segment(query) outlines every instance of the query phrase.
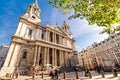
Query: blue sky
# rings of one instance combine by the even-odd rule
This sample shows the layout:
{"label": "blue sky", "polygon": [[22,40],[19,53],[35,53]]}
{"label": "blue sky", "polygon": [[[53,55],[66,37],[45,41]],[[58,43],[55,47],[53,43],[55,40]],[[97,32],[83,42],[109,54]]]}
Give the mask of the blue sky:
{"label": "blue sky", "polygon": [[[47,0],[38,0],[38,3],[41,10],[41,14],[40,14],[42,21],[42,25],[46,26],[46,22],[48,22],[50,26],[51,25],[56,25],[56,21],[60,27],[61,26],[64,20],[69,24],[71,31],[73,34],[76,41],[76,46],[78,51],[79,51],[83,48],[85,48],[90,45],[94,43],[92,42],[99,42],[103,40],[109,36],[106,34],[99,35],[99,33],[102,29],[101,28],[96,26],[97,25],[89,26],[86,20],[84,19],[85,20],[76,19],[68,20],[68,15],[63,15],[60,11],[60,10],[54,8],[49,4],[48,4]],[[16,29],[17,26],[19,21],[19,17],[23,15],[23,14],[27,9],[30,4],[34,2],[34,0],[1,0],[0,5],[0,44],[1,46],[4,42],[4,44],[9,45],[11,40],[11,36],[15,33]]]}

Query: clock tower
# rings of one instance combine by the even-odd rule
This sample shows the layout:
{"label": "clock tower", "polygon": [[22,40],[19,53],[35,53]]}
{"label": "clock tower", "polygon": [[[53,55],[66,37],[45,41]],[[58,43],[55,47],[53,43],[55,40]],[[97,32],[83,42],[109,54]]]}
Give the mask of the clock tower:
{"label": "clock tower", "polygon": [[22,17],[26,19],[31,22],[39,24],[41,23],[40,13],[41,11],[38,5],[37,0],[36,2],[30,5],[28,9]]}
{"label": "clock tower", "polygon": [[18,25],[16,31],[14,35],[12,35],[12,40],[10,44],[10,46],[6,59],[2,68],[1,67],[0,75],[5,75],[7,73],[12,73],[16,71],[21,72],[25,71],[28,67],[30,68],[35,65],[35,59],[36,61],[35,54],[33,54],[37,52],[35,52],[36,48],[35,45],[35,41],[40,35],[40,33],[38,37],[38,28],[39,28],[43,27],[41,26],[41,22],[40,13],[41,11],[38,5],[37,0],[35,2],[31,4],[22,16],[20,17]]}

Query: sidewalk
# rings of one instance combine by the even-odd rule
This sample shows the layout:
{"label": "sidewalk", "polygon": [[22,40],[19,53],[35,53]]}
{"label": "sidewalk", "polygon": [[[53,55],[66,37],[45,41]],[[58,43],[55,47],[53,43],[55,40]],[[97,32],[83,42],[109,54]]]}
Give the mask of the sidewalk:
{"label": "sidewalk", "polygon": [[[91,72],[92,76],[92,78],[91,79],[88,77],[84,77],[84,72],[78,72],[79,76],[79,79],[76,79],[76,77],[75,72],[69,72],[71,73],[66,73],[66,79],[65,80],[120,80],[120,72],[118,73],[118,77],[113,77],[113,74],[111,73],[105,73],[105,78],[102,78],[101,74],[97,74],[96,72]],[[46,75],[44,75],[44,79],[41,79],[41,75],[38,75],[34,78],[36,79],[32,79],[32,76],[19,76],[19,78],[15,79],[4,77],[0,77],[1,79],[0,80],[50,80],[52,78],[50,76]],[[60,74],[59,78],[60,80],[64,80],[63,78],[63,74],[64,73]]]}

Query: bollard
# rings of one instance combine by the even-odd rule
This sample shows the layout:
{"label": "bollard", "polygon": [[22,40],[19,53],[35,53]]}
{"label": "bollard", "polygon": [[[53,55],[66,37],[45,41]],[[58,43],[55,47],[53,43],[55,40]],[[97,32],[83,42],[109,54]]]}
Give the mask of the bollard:
{"label": "bollard", "polygon": [[8,73],[6,73],[6,77],[8,77]]}
{"label": "bollard", "polygon": [[79,72],[75,71],[76,75],[76,79],[79,79],[78,73]]}
{"label": "bollard", "polygon": [[101,71],[102,78],[105,78],[104,71]]}
{"label": "bollard", "polygon": [[10,78],[12,78],[12,73],[10,73]]}
{"label": "bollard", "polygon": [[12,74],[12,78],[14,78],[15,74],[13,72]]}
{"label": "bollard", "polygon": [[116,68],[113,68],[112,71],[114,77],[118,77],[117,71]]}
{"label": "bollard", "polygon": [[43,79],[43,75],[44,75],[42,71],[41,75],[41,79]]}
{"label": "bollard", "polygon": [[118,76],[117,72],[113,72],[113,76],[115,77],[119,77]]}
{"label": "bollard", "polygon": [[8,77],[10,77],[10,73],[8,73]]}
{"label": "bollard", "polygon": [[91,71],[88,72],[89,78],[92,78],[92,76],[90,72]]}
{"label": "bollard", "polygon": [[66,79],[66,73],[64,71],[63,78],[64,79]]}
{"label": "bollard", "polygon": [[35,75],[34,72],[32,78],[35,79]]}
{"label": "bollard", "polygon": [[16,73],[16,78],[20,77],[19,76],[19,73]]}

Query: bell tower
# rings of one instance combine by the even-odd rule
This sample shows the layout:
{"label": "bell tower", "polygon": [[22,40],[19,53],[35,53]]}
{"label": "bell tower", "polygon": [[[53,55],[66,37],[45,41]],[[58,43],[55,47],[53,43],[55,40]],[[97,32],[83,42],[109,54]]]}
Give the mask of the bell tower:
{"label": "bell tower", "polygon": [[40,15],[41,11],[38,5],[37,0],[34,2],[36,3],[33,3],[29,6],[27,12],[26,10],[25,15],[24,13],[22,17],[30,21],[31,22],[39,24],[41,24],[41,20]]}
{"label": "bell tower", "polygon": [[62,29],[65,33],[70,34],[71,34],[69,24],[68,26],[65,20],[63,23]]}
{"label": "bell tower", "polygon": [[5,75],[7,73],[14,73],[16,71],[20,72],[24,72],[27,69],[34,65],[36,58],[34,53],[37,53],[36,46],[34,45],[35,43],[33,42],[37,39],[39,30],[38,31],[38,26],[41,27],[41,22],[40,13],[41,11],[38,5],[37,0],[35,2],[31,4],[22,16],[20,17],[18,25],[16,31],[14,35],[12,35],[12,38],[9,50],[5,61],[3,66],[2,67],[0,71],[0,75]]}

